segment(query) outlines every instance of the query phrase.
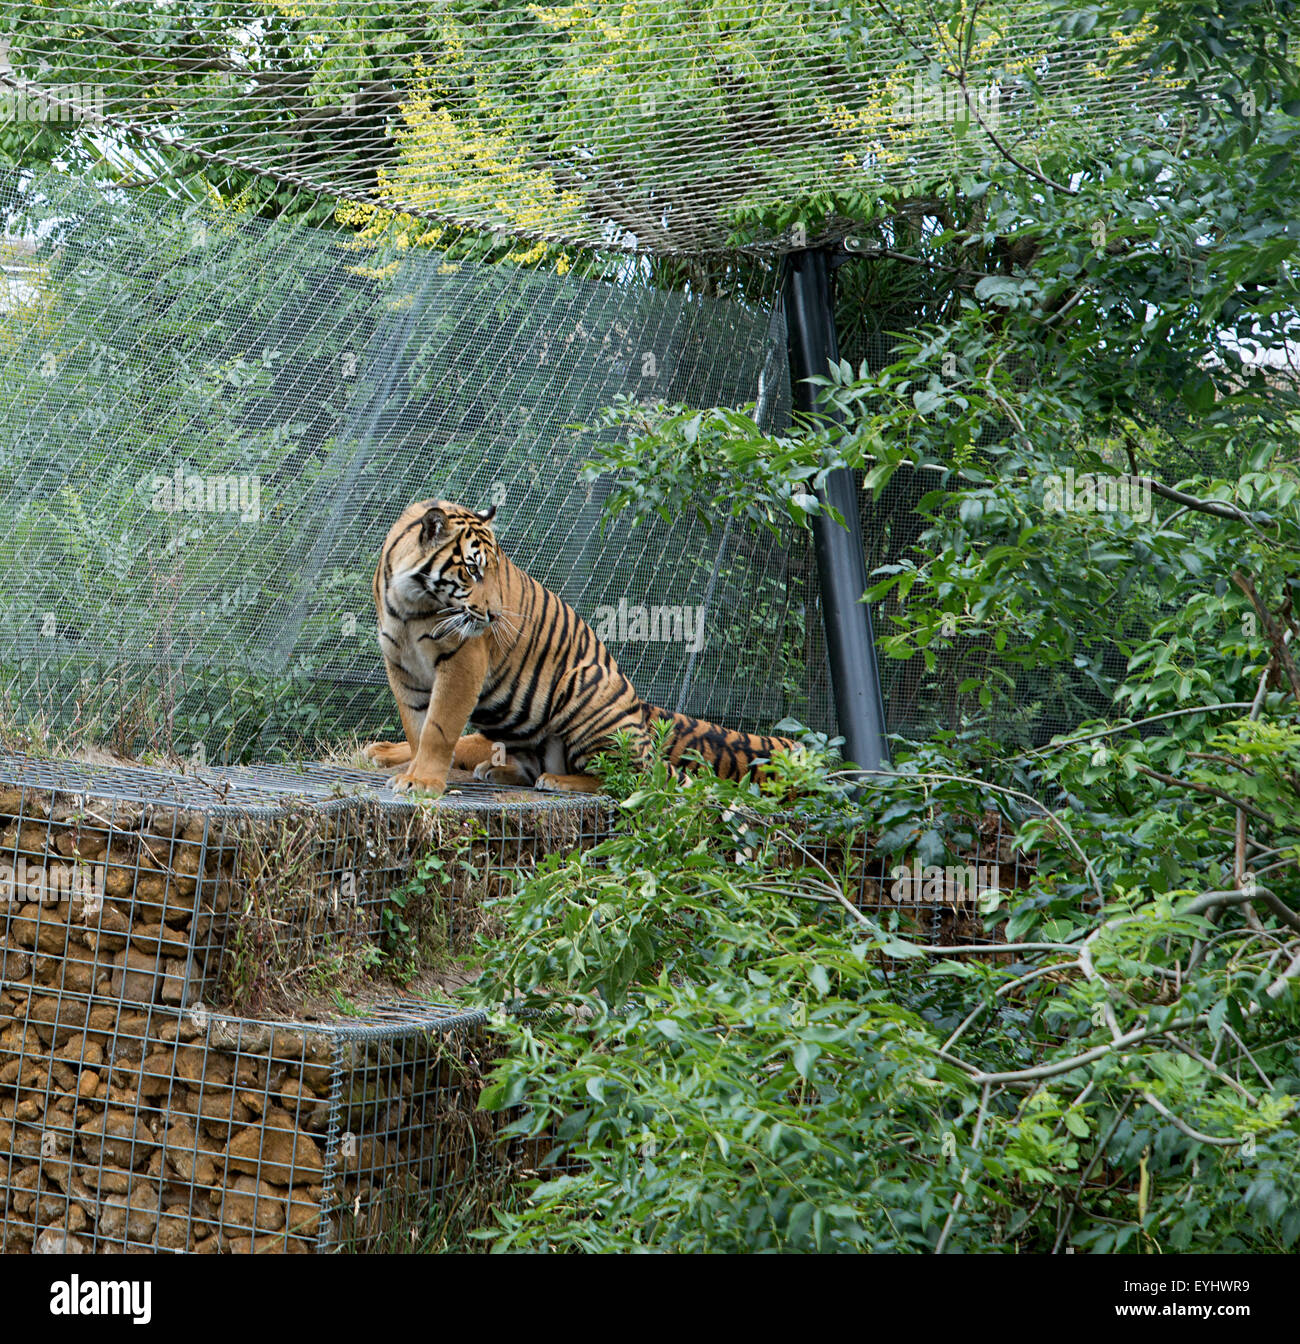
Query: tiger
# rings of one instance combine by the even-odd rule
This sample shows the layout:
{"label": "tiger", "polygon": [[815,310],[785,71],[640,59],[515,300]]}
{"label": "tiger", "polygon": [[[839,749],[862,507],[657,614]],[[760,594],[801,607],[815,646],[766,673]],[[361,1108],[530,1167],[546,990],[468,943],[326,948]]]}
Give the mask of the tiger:
{"label": "tiger", "polygon": [[602,641],[570,605],[515,565],[499,547],[492,525],[497,506],[477,510],[445,500],[425,500],[410,504],[393,523],[382,547],[373,582],[380,648],[406,741],[369,743],[361,750],[369,763],[394,769],[392,789],[441,795],[453,766],[471,771],[476,779],[498,785],[530,786],[540,791],[599,792],[603,781],[588,768],[620,731],[628,733],[638,760],[649,760],[653,725],[667,720],[664,751],[676,776],[689,753],[698,752],[719,776],[737,781],[798,744],[789,739],[740,732],[643,702]]}

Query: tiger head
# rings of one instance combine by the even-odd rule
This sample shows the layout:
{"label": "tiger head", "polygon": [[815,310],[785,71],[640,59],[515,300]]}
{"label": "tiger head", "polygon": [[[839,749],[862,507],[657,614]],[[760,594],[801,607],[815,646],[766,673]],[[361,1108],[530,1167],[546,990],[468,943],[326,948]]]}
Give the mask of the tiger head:
{"label": "tiger head", "polygon": [[496,512],[496,505],[477,511],[446,501],[431,502],[411,530],[408,554],[395,564],[393,578],[406,601],[413,606],[433,606],[438,619],[434,633],[437,638],[469,639],[486,632],[501,615],[499,583],[499,550],[490,524]]}

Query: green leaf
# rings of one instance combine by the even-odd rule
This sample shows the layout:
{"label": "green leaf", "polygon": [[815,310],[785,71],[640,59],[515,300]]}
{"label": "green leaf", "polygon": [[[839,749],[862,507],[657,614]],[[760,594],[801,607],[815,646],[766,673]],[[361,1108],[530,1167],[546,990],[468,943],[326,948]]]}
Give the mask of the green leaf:
{"label": "green leaf", "polygon": [[813,1066],[821,1053],[821,1047],[813,1043],[801,1042],[795,1046],[793,1053],[793,1061],[797,1072],[805,1079],[809,1077]]}
{"label": "green leaf", "polygon": [[1002,301],[1008,302],[1020,292],[1020,282],[1008,277],[995,275],[982,277],[975,286],[974,293],[977,300]]}

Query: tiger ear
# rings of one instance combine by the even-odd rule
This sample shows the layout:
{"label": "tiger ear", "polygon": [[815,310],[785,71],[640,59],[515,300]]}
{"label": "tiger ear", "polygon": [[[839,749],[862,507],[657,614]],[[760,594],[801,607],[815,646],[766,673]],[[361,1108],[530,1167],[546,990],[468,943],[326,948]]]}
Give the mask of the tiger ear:
{"label": "tiger ear", "polygon": [[490,522],[494,517],[498,507],[494,504],[487,508],[476,511],[476,515],[482,522]]}
{"label": "tiger ear", "polygon": [[447,530],[448,522],[446,514],[436,506],[429,509],[422,518],[419,537],[420,546],[427,545],[437,540]]}

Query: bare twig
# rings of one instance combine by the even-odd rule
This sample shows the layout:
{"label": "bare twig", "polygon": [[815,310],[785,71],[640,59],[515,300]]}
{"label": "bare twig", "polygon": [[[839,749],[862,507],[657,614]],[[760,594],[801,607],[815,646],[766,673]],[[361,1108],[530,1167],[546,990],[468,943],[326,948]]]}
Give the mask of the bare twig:
{"label": "bare twig", "polygon": [[1135,720],[1113,727],[1070,738],[1039,748],[1023,752],[1010,759],[1021,760],[1050,754],[1068,747],[1132,730],[1148,724],[1192,714],[1210,713],[1222,710],[1252,709],[1252,702],[1225,702],[1217,704],[1182,708]]}
{"label": "bare twig", "polygon": [[1166,1107],[1149,1091],[1144,1090],[1141,1095],[1157,1112],[1163,1116],[1183,1134],[1199,1142],[1222,1147],[1234,1147],[1239,1146],[1246,1140],[1241,1137],[1222,1137],[1210,1135],[1192,1128]]}
{"label": "bare twig", "polygon": [[[1025,1069],[991,1073],[975,1070],[972,1074],[973,1081],[980,1083],[1011,1083],[1033,1081],[1064,1074],[1099,1060],[1115,1052],[1171,1031],[1204,1025],[1207,1019],[1206,1013],[1157,1027],[1136,1029],[1116,1039],[1066,1059]],[[964,1062],[954,1059],[949,1062],[969,1068]]]}
{"label": "bare twig", "polygon": [[1287,968],[1268,988],[1265,992],[1268,997],[1275,1000],[1284,993],[1290,981],[1300,976],[1300,950],[1298,950]]}
{"label": "bare twig", "polygon": [[1260,618],[1274,652],[1274,657],[1289,681],[1294,698],[1300,704],[1300,672],[1288,646],[1288,641],[1279,622],[1259,596],[1250,577],[1235,569],[1231,576],[1232,581],[1245,595]]}
{"label": "bare twig", "polygon": [[951,77],[955,77],[959,82],[971,116],[984,132],[997,150],[1006,160],[1041,183],[1070,197],[1075,197],[1080,193],[1064,184],[1057,182],[1020,160],[1008,149],[991,129],[980,114],[976,101],[972,96],[968,86],[964,67],[944,71]]}
{"label": "bare twig", "polygon": [[1135,768],[1141,773],[1175,788],[1183,788],[1199,793],[1215,797],[1230,805],[1246,812],[1262,823],[1271,827],[1274,823],[1274,819],[1252,805],[1222,790],[1201,782],[1177,778],[1135,763]]}
{"label": "bare twig", "polygon": [[[986,1084],[982,1090],[976,1123],[972,1138],[972,1149],[977,1151],[981,1142],[990,1094],[990,1087]],[[955,1217],[964,1199],[964,1191],[959,1189],[935,1247],[935,1254],[943,1253]],[[969,1175],[969,1166],[964,1166],[959,1184],[964,1184]]]}
{"label": "bare twig", "polygon": [[[1252,843],[1245,830],[1245,813],[1239,806],[1237,810],[1233,836],[1238,861],[1234,867],[1234,884],[1240,889],[1244,883],[1244,851],[1247,844]],[[1262,710],[1272,666],[1265,668],[1260,676],[1255,695],[1250,706],[1249,720],[1253,721],[1258,718]],[[1198,940],[1193,946],[1188,963],[1189,973],[1194,968],[1209,945]],[[1211,923],[1216,921],[1218,910],[1208,915]],[[1253,907],[1247,906],[1248,910],[1253,914]]]}

